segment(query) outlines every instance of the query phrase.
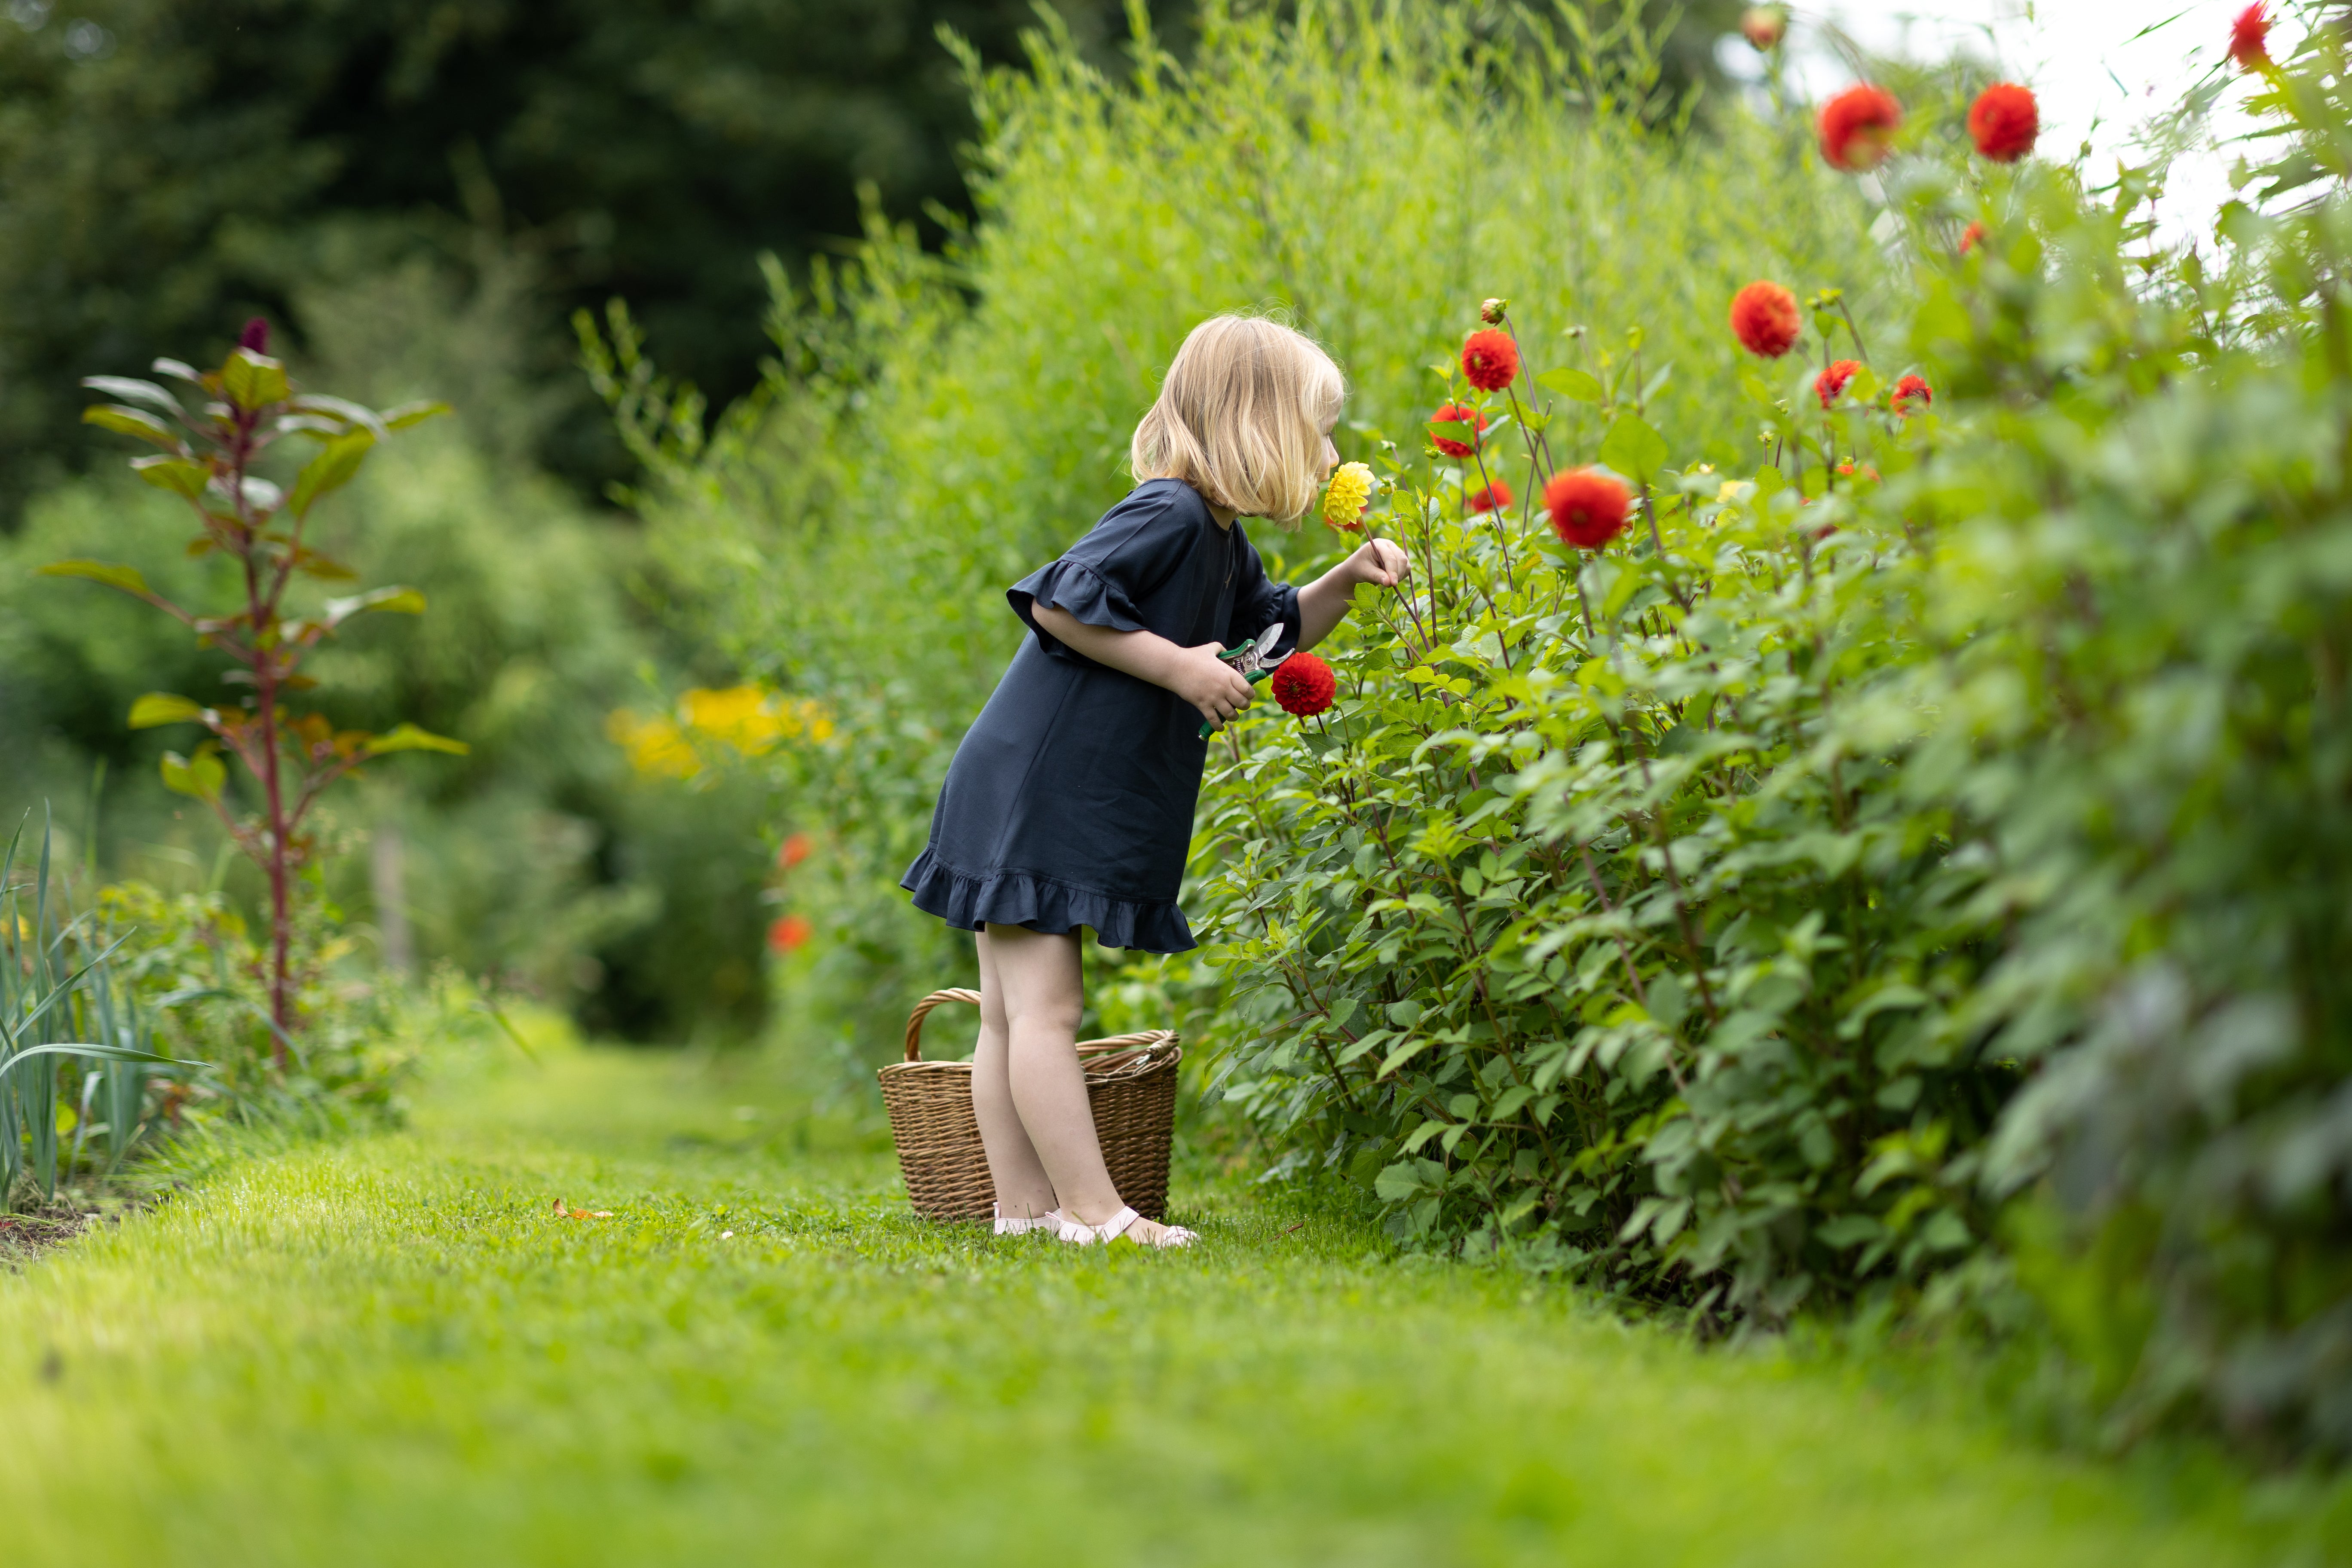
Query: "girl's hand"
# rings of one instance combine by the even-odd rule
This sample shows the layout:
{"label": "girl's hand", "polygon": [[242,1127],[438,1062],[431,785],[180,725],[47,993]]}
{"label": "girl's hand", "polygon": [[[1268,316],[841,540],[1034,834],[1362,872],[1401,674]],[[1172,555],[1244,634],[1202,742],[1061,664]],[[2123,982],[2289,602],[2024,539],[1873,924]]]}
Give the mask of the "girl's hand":
{"label": "girl's hand", "polygon": [[1410,558],[1399,545],[1388,540],[1377,539],[1367,542],[1349,557],[1344,565],[1356,582],[1382,587],[1394,586],[1412,573]]}
{"label": "girl's hand", "polygon": [[1219,658],[1220,645],[1213,642],[1177,650],[1165,678],[1157,681],[1194,706],[1212,725],[1223,726],[1251,703],[1255,688],[1230,664]]}

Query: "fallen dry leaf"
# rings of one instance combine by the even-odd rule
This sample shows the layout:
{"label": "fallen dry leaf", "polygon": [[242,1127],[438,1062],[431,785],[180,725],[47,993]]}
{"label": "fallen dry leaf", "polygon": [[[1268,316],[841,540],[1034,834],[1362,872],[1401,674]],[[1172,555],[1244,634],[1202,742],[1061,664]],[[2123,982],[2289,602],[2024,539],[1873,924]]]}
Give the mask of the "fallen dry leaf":
{"label": "fallen dry leaf", "polygon": [[614,1211],[592,1211],[569,1207],[564,1200],[559,1197],[553,1200],[553,1214],[558,1217],[579,1219],[614,1217]]}

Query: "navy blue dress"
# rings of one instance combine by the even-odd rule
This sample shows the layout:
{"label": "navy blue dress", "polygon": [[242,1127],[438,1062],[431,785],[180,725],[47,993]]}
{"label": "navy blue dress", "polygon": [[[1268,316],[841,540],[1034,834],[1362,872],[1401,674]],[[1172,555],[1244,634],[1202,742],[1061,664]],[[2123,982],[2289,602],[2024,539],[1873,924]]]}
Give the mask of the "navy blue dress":
{"label": "navy blue dress", "polygon": [[1150,630],[1181,646],[1234,646],[1278,621],[1286,627],[1281,650],[1295,646],[1299,631],[1297,591],[1270,582],[1240,525],[1221,529],[1199,493],[1180,479],[1143,482],[1062,556],[1007,590],[1012,607],[1033,630],[957,751],[939,796],[929,845],[901,879],[918,907],[962,930],[995,923],[1057,934],[1091,927],[1101,945],[1173,953],[1196,945],[1178,900],[1206,752],[1199,711],[1172,692],[1087,658],[1036,626],[1034,606],[1056,606],[1082,622],[1122,631]]}

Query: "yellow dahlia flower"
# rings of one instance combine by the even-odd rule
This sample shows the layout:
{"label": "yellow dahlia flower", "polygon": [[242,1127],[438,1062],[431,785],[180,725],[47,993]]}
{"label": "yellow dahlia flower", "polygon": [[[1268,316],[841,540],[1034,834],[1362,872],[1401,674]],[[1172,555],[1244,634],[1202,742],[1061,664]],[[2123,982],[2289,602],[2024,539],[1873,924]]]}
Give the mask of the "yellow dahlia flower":
{"label": "yellow dahlia flower", "polygon": [[1362,515],[1372,494],[1373,477],[1369,466],[1359,461],[1340,465],[1331,476],[1321,510],[1321,518],[1328,525],[1344,531],[1355,531],[1360,530]]}

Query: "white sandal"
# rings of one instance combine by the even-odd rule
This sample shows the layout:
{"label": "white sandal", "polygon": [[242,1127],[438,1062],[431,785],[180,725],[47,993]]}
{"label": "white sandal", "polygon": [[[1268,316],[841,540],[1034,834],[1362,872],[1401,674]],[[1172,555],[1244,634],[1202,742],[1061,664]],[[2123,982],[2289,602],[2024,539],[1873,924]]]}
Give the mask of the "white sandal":
{"label": "white sandal", "polygon": [[[1068,1218],[1061,1219],[1058,1235],[1062,1241],[1080,1246],[1093,1245],[1097,1242],[1108,1243],[1128,1235],[1130,1228],[1141,1216],[1130,1207],[1122,1207],[1110,1220],[1098,1226]],[[1129,1236],[1131,1244],[1160,1248],[1180,1248],[1191,1246],[1197,1238],[1196,1233],[1183,1227],[1171,1226],[1164,1227],[1160,1237],[1150,1242],[1141,1242]]]}
{"label": "white sandal", "polygon": [[1001,1205],[992,1205],[993,1234],[999,1237],[1023,1235],[1042,1231],[1059,1233],[1067,1223],[1057,1209],[1034,1217],[1003,1215]]}

